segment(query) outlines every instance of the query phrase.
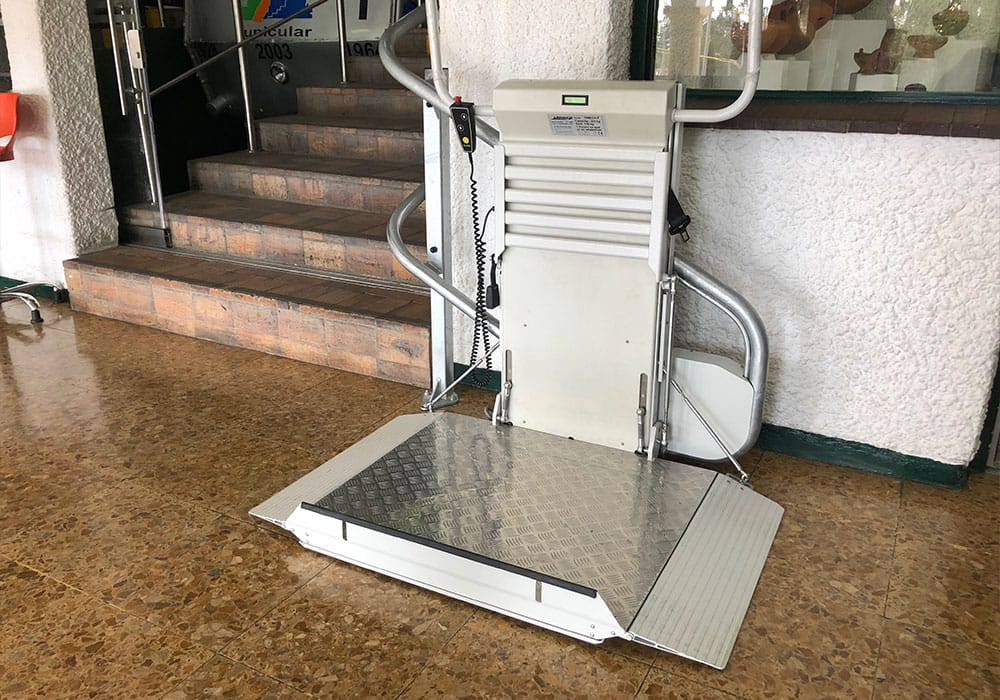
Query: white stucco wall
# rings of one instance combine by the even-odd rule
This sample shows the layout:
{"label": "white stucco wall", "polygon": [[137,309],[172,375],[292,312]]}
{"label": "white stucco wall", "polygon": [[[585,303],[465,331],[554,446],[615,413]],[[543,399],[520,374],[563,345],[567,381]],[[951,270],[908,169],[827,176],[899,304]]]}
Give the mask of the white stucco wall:
{"label": "white stucco wall", "polygon": [[[772,350],[765,421],[950,463],[966,463],[976,452],[1000,339],[1000,142],[984,140],[895,135],[705,130],[688,129],[681,196],[694,220],[691,240],[680,252],[745,294],[768,327]],[[738,346],[725,323],[699,305],[685,303],[679,321],[681,339],[712,350]]]}
{"label": "white stucco wall", "polygon": [[86,3],[61,0],[1,0],[14,91],[22,94],[14,161],[0,164],[0,277],[63,280],[62,261],[85,252],[117,245],[117,226],[87,23]]}
{"label": "white stucco wall", "polygon": [[[987,140],[891,135],[708,130],[688,129],[681,196],[693,218],[692,239],[680,251],[744,294],[755,305],[768,327],[772,349],[766,422],[954,464],[968,463],[977,448],[1000,341],[1000,145]],[[442,42],[453,93],[488,104],[493,86],[505,78],[617,78],[626,75],[631,3],[607,0],[539,4],[522,0],[499,3],[475,1],[442,4]],[[679,338],[689,346],[721,350],[737,348],[738,337],[717,314],[685,296],[679,318]],[[474,289],[468,207],[468,165],[463,161],[452,170],[456,280],[466,290]],[[477,157],[477,172],[486,210],[492,202],[492,159],[485,146]],[[456,317],[456,360],[467,361],[472,329],[463,317]]]}

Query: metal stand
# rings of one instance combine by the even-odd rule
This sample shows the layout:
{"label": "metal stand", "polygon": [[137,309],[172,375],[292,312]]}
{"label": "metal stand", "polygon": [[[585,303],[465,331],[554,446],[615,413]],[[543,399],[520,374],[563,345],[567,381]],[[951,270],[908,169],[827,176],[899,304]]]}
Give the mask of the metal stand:
{"label": "metal stand", "polygon": [[68,293],[65,287],[59,283],[49,282],[31,282],[0,290],[0,305],[8,301],[17,300],[25,304],[30,310],[30,322],[35,325],[43,322],[39,305],[37,299],[27,291],[40,287],[48,287],[52,289],[54,303],[62,303],[68,301]]}

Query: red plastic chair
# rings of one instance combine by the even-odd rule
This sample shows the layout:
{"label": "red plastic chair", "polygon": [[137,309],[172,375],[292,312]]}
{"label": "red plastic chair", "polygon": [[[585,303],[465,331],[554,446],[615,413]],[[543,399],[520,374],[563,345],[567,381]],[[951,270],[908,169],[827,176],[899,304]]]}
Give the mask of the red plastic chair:
{"label": "red plastic chair", "polygon": [[0,162],[14,160],[13,146],[17,122],[17,106],[19,94],[12,92],[0,93]]}

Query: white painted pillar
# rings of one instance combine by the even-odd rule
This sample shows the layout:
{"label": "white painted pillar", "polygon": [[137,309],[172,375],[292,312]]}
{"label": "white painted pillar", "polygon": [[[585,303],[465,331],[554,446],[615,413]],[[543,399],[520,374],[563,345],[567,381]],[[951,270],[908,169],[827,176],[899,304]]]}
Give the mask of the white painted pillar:
{"label": "white painted pillar", "polygon": [[89,34],[86,3],[61,0],[0,0],[0,10],[4,23],[14,91],[22,94],[14,161],[0,163],[0,276],[22,280],[33,279],[63,280],[62,261],[86,252],[117,246],[117,223]]}

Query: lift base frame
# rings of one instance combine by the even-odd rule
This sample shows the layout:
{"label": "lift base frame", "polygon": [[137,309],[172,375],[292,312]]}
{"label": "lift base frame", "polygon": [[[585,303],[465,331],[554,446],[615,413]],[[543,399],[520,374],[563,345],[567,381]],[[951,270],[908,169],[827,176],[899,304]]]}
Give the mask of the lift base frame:
{"label": "lift base frame", "polygon": [[253,509],[251,514],[291,531],[306,548],[593,644],[617,636],[670,652],[724,669],[784,511],[780,506],[720,473],[674,462],[647,459],[613,449],[453,414],[424,414],[399,417]]}

